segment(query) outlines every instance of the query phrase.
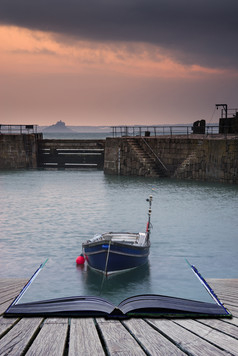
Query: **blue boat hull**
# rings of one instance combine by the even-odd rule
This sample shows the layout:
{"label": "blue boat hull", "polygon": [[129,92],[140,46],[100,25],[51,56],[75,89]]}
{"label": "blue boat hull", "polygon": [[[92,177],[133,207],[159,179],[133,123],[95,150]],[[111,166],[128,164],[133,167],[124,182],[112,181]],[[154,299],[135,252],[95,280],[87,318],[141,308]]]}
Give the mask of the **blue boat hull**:
{"label": "blue boat hull", "polygon": [[84,244],[84,254],[89,266],[95,269],[105,273],[112,273],[127,270],[138,267],[148,262],[149,250],[149,245],[145,246],[133,246],[128,244],[118,243],[112,243],[110,244],[104,241],[92,244]]}

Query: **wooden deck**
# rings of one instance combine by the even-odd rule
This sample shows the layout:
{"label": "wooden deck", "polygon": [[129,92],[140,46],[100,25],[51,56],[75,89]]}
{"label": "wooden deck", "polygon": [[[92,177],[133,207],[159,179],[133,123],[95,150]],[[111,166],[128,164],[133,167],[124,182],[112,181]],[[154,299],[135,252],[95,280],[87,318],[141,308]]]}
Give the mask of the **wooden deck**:
{"label": "wooden deck", "polygon": [[[226,355],[238,355],[238,279],[212,279],[208,281],[224,304],[233,315],[233,319],[131,319],[123,321],[113,320],[106,320],[102,318],[69,318],[5,318],[0,316],[0,355],[54,355],[58,356],[89,355],[157,355],[191,355],[207,356]],[[17,279],[0,279],[0,315],[3,313],[20,290],[25,281]]]}

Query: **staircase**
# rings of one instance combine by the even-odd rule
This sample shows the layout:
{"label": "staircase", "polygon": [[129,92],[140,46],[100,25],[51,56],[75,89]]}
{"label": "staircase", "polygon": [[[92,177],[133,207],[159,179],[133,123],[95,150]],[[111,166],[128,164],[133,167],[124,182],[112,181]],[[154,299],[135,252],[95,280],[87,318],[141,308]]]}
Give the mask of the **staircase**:
{"label": "staircase", "polygon": [[[139,175],[158,177],[164,177],[169,176],[169,172],[168,170],[160,159],[155,153],[146,141],[141,137],[139,138],[133,137],[131,138],[127,138],[127,142],[132,151],[135,155],[140,164],[140,166]],[[140,174],[141,171],[142,174]]]}

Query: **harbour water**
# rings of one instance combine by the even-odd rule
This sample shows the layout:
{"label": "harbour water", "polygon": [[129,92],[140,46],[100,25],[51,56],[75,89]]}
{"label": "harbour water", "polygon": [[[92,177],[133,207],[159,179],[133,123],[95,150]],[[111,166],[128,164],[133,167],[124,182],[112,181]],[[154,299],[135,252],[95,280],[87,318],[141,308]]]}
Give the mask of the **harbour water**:
{"label": "harbour water", "polygon": [[[148,204],[145,199],[151,194],[153,194],[151,248],[149,267],[139,277],[138,286],[142,278],[151,285],[158,283],[158,274],[165,279],[169,269],[174,268],[183,280],[183,270],[179,271],[177,265],[186,259],[197,267],[206,278],[238,278],[238,221],[237,217],[238,205],[238,186],[185,181],[134,177],[106,176],[102,171],[86,170],[47,170],[21,170],[23,171],[0,172],[0,278],[19,277],[30,277],[39,265],[48,257],[47,264],[61,280],[62,286],[68,274],[74,274],[80,281],[88,279],[90,284],[95,286],[95,276],[87,272],[86,267],[78,268],[75,264],[75,259],[81,252],[81,243],[97,233],[111,231],[144,231],[146,226]],[[120,281],[115,279],[114,284],[125,286],[126,279],[135,281],[134,277],[129,274]]]}

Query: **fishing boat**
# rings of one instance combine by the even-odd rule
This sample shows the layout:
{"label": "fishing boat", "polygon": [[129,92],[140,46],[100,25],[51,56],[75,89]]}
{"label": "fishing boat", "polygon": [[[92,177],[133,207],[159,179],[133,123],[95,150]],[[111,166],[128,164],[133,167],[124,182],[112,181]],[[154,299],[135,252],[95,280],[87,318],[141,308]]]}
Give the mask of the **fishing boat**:
{"label": "fishing boat", "polygon": [[90,267],[107,275],[112,273],[124,271],[138,267],[147,263],[150,250],[150,235],[151,223],[150,221],[151,215],[152,195],[147,200],[149,203],[148,216],[148,220],[145,232],[132,233],[128,232],[110,232],[96,235],[86,242],[82,244],[83,257],[87,262]]}

